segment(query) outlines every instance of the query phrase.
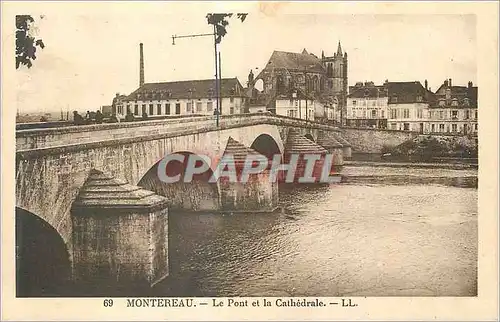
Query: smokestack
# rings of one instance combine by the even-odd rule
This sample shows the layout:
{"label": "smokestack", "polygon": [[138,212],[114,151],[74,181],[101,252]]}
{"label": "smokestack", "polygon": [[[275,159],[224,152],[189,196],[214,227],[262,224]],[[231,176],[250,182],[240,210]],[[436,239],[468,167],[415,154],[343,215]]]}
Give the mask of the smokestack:
{"label": "smokestack", "polygon": [[453,79],[449,78],[449,86],[452,87],[452,80]]}
{"label": "smokestack", "polygon": [[143,47],[143,43],[140,43],[140,76],[139,85],[140,87],[144,85],[144,64]]}
{"label": "smokestack", "polygon": [[428,83],[427,78],[424,82],[425,86],[426,91],[428,88]]}

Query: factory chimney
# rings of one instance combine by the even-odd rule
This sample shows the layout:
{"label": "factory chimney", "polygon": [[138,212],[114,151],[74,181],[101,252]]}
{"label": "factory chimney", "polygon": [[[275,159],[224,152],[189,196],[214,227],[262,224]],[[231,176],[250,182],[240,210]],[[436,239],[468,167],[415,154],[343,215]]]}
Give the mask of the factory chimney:
{"label": "factory chimney", "polygon": [[144,64],[143,47],[143,43],[140,43],[140,76],[139,85],[141,88],[144,84]]}

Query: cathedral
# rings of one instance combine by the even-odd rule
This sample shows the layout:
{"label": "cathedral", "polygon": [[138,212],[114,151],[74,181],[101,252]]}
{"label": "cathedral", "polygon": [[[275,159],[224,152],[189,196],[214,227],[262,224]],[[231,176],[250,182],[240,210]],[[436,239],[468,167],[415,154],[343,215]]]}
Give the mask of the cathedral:
{"label": "cathedral", "polygon": [[339,41],[337,51],[333,56],[325,56],[323,51],[320,58],[304,49],[301,53],[295,53],[279,51],[274,51],[264,69],[255,78],[251,71],[248,80],[248,86],[253,88],[258,80],[262,80],[263,84],[263,88],[262,95],[268,98],[268,102],[272,101],[277,95],[284,96],[290,96],[294,93],[302,94],[312,98],[324,104],[335,104],[339,110],[341,116],[340,120],[345,120],[345,113],[348,84],[347,74],[348,64],[347,53],[342,51],[341,45]]}

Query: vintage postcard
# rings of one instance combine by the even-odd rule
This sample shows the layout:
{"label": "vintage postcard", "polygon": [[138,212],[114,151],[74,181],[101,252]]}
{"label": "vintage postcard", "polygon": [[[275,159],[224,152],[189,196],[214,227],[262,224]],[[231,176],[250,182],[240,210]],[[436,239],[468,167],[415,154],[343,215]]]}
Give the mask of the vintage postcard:
{"label": "vintage postcard", "polygon": [[2,2],[2,320],[411,320],[498,320],[498,2],[339,2]]}

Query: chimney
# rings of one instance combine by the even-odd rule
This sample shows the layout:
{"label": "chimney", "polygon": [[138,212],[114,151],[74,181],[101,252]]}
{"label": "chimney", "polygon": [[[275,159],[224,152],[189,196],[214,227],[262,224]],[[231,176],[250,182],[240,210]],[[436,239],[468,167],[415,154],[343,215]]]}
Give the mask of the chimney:
{"label": "chimney", "polygon": [[428,82],[426,78],[424,82],[425,86],[426,91],[428,88]]}
{"label": "chimney", "polygon": [[449,78],[449,86],[452,87],[452,80],[453,79]]}
{"label": "chimney", "polygon": [[471,81],[468,82],[468,87],[469,89],[473,87],[473,82]]}
{"label": "chimney", "polygon": [[449,86],[448,85],[448,80],[445,79],[444,84],[445,87]]}
{"label": "chimney", "polygon": [[144,85],[144,65],[143,48],[143,43],[140,43],[140,76],[139,85],[140,87]]}

